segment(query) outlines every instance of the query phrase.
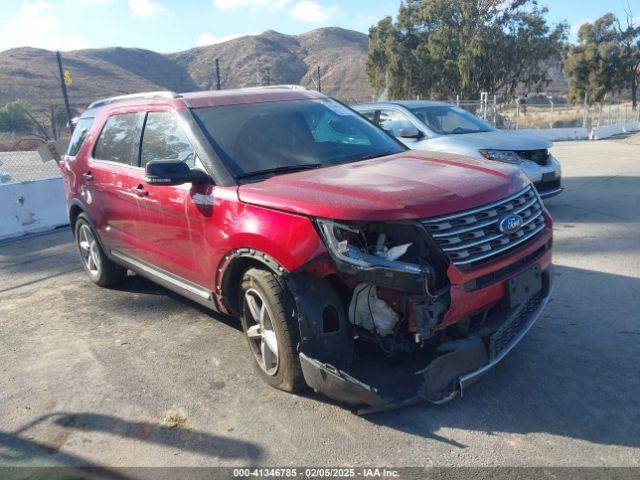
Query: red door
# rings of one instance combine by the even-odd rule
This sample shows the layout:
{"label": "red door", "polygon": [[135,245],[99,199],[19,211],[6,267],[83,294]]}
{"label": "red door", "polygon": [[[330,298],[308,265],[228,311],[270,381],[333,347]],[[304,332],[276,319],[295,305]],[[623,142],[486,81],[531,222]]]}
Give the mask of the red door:
{"label": "red door", "polygon": [[138,224],[142,214],[142,210],[139,200],[145,191],[138,189],[144,182],[144,171],[136,166],[140,132],[143,114],[133,112],[113,115],[108,118],[97,141],[95,150],[87,163],[83,176],[87,191],[86,201],[92,220],[103,242],[107,248],[135,255],[139,249]]}
{"label": "red door", "polygon": [[[170,273],[206,288],[211,287],[211,269],[202,251],[202,246],[206,243],[204,238],[206,222],[210,221],[214,186],[194,186],[190,184],[175,186],[158,186],[145,184],[148,195],[139,200],[144,209],[138,228],[139,235],[144,245],[140,254],[140,259]],[[148,112],[142,136],[141,157],[141,168],[153,160],[178,160],[186,162],[190,167],[202,167],[180,123],[179,117],[171,110]]]}

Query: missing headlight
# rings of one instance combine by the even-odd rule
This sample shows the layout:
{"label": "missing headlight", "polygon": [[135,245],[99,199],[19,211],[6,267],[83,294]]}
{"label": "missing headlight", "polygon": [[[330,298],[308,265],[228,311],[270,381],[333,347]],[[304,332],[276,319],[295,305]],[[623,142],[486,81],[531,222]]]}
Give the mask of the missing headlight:
{"label": "missing headlight", "polygon": [[426,288],[436,283],[435,274],[432,262],[435,253],[426,238],[417,225],[410,222],[386,222],[352,223],[318,219],[317,226],[338,269],[344,273],[354,276],[360,281],[408,292],[424,292]]}

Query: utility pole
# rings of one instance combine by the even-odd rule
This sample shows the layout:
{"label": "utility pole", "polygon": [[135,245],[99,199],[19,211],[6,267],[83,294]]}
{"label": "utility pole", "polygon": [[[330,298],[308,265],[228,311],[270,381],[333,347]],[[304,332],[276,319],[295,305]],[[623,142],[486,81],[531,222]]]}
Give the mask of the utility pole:
{"label": "utility pole", "polygon": [[221,90],[220,70],[219,63],[219,59],[217,58],[215,59],[216,77],[216,90]]}
{"label": "utility pole", "polygon": [[50,108],[50,118],[51,126],[53,137],[54,140],[58,140],[58,135],[57,131],[55,114],[55,110],[53,105],[51,105]]}
{"label": "utility pole", "polygon": [[318,64],[317,69],[317,82],[318,92],[321,92],[321,78],[320,67]]}
{"label": "utility pole", "polygon": [[63,72],[62,65],[61,55],[59,51],[57,51],[56,54],[59,72],[60,82],[61,88],[66,110],[69,128],[71,133],[73,133],[74,127],[72,123],[71,112],[67,91],[67,89]]}

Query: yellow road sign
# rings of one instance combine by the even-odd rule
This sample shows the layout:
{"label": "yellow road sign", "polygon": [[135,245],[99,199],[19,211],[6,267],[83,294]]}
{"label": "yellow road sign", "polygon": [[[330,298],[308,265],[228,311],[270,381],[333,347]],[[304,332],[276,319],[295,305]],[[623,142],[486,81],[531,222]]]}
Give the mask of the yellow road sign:
{"label": "yellow road sign", "polygon": [[64,73],[64,80],[67,87],[70,87],[73,83],[73,79],[71,76],[70,72],[67,70],[65,70]]}

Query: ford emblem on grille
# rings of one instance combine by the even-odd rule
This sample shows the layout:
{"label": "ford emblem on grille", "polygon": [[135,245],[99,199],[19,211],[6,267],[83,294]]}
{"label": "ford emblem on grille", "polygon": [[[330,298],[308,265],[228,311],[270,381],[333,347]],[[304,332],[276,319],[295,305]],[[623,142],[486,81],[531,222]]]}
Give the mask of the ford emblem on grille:
{"label": "ford emblem on grille", "polygon": [[499,229],[502,233],[507,234],[511,234],[517,232],[523,225],[523,219],[520,215],[514,214],[510,214],[505,217],[500,221],[499,225]]}

